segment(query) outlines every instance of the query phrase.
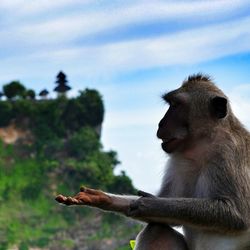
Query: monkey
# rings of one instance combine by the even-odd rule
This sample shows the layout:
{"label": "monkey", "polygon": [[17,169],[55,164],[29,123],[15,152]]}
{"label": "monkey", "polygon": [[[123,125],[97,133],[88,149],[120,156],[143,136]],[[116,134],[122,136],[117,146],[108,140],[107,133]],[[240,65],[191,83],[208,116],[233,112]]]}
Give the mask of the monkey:
{"label": "monkey", "polygon": [[[236,117],[233,112],[228,97],[215,84],[210,76],[198,73],[185,79],[180,87],[163,95],[163,99],[169,106],[166,112],[158,125],[157,136],[161,141],[161,147],[169,157],[158,195],[153,195],[139,190],[138,196],[116,195],[93,189],[82,187],[77,195],[70,197],[59,195],[55,198],[58,202],[67,205],[85,205],[99,208],[108,211],[116,212],[137,220],[146,222],[146,225],[136,238],[135,250],[250,250],[250,134]],[[177,232],[172,226],[182,226],[184,235]]]}

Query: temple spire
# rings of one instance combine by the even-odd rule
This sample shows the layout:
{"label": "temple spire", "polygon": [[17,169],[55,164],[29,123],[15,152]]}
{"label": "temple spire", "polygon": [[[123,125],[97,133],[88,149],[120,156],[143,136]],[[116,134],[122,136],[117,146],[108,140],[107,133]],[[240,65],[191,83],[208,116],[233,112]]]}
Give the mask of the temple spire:
{"label": "temple spire", "polygon": [[58,93],[59,97],[61,95],[66,95],[66,92],[70,90],[71,88],[71,87],[67,85],[67,83],[68,81],[66,76],[61,70],[56,77],[57,79],[55,83],[57,84],[57,87],[54,88],[54,91]]}

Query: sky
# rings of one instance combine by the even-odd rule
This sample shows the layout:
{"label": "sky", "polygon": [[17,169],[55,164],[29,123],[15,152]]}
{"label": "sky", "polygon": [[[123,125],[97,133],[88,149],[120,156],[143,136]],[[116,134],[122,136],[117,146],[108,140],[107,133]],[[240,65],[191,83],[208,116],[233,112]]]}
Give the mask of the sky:
{"label": "sky", "polygon": [[74,96],[86,87],[98,89],[102,94],[105,106],[105,117],[102,133],[102,141],[105,150],[113,149],[117,151],[121,163],[116,169],[116,173],[125,170],[137,188],[154,193],[158,190],[168,156],[161,149],[160,142],[156,137],[156,132],[159,121],[168,108],[159,97],[167,91],[177,88],[188,75],[201,72],[211,75],[218,86],[229,96],[234,111],[246,127],[250,128],[250,0],[199,0],[195,1],[145,0],[105,0],[59,0],[55,1],[45,0],[34,1],[22,0],[0,0],[0,87],[13,80],[19,80],[26,86],[38,92],[44,88],[49,89],[51,98],[55,96],[53,92],[55,77],[60,70],[65,71],[72,89],[68,96]]}

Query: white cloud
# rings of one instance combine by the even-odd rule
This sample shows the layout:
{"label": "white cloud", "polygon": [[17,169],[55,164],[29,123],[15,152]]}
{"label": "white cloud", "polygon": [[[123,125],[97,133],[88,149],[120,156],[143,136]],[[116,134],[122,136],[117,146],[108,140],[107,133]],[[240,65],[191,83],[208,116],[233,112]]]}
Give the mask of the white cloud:
{"label": "white cloud", "polygon": [[137,111],[131,110],[120,112],[111,112],[107,113],[107,116],[106,121],[107,119],[106,126],[109,128],[118,128],[116,127],[122,128],[130,126],[140,126],[155,125],[155,121],[158,121],[162,114],[162,113],[158,112],[154,109],[151,110],[147,109],[148,110],[142,109],[144,110],[135,110]]}
{"label": "white cloud", "polygon": [[123,71],[165,66],[176,65],[194,64],[238,53],[250,51],[250,18],[246,18],[229,23],[216,25],[184,31],[169,35],[154,38],[150,38],[132,41],[120,42],[105,45],[93,46],[86,46],[63,49],[46,49],[45,51],[37,52],[25,57],[25,60],[30,61],[52,62],[58,60],[69,65],[83,65],[85,69],[81,68],[85,73],[96,74],[102,74]]}
{"label": "white cloud", "polygon": [[[177,3],[173,1],[159,1],[152,3],[152,1],[128,1],[128,4],[110,4],[105,7],[96,7],[89,11],[80,10],[67,12],[62,15],[43,19],[25,19],[25,13],[22,19],[15,20],[15,15],[10,16],[14,21],[0,32],[1,40],[0,48],[3,54],[0,64],[1,69],[9,76],[10,66],[13,72],[21,75],[30,74],[40,74],[37,69],[49,70],[53,68],[63,67],[68,69],[76,74],[81,73],[87,76],[110,75],[125,71],[174,65],[184,65],[197,63],[243,52],[250,51],[250,18],[244,18],[221,24],[206,25],[201,27],[154,37],[126,40],[96,45],[76,45],[75,41],[91,33],[95,33],[130,24],[137,24],[141,22],[150,22],[154,20],[164,19],[184,22],[191,20],[200,20],[201,16],[206,16],[207,20],[223,17],[247,6],[248,2],[243,0],[239,1],[223,1],[197,1],[193,2],[181,1]],[[50,6],[48,0],[36,1],[31,5],[26,1],[22,0],[4,1],[0,2],[0,8],[13,12],[14,9],[26,10],[30,8],[26,14],[45,11],[50,8],[55,11],[59,8],[77,6],[68,0],[54,1]],[[91,5],[92,1],[85,1],[81,3]],[[94,1],[93,7],[99,3]],[[4,74],[1,78],[7,78]]]}
{"label": "white cloud", "polygon": [[250,84],[242,84],[235,87],[230,91],[228,95],[231,102],[232,107],[233,111],[242,123],[249,129],[250,129],[250,118],[249,114],[250,106]]}
{"label": "white cloud", "polygon": [[[0,8],[6,9],[12,13],[11,18],[15,22],[12,22],[12,27],[8,27],[8,31],[0,33],[3,39],[10,34],[15,34],[16,38],[25,44],[42,44],[46,45],[55,43],[59,44],[73,40],[80,37],[121,26],[161,20],[179,20],[183,22],[192,20],[197,21],[204,17],[208,20],[213,20],[217,17],[226,16],[246,6],[248,2],[243,0],[239,1],[234,0],[210,1],[196,1],[191,3],[187,1],[174,2],[156,1],[135,1],[129,4],[122,4],[111,6],[107,4],[107,7],[95,8],[95,3],[92,10],[84,11],[83,5],[94,1],[78,1],[62,0],[53,2],[46,0],[29,2],[21,0],[9,1],[4,0],[0,4]],[[26,19],[26,15],[30,15],[39,12],[49,11],[55,11],[55,17],[46,18],[44,14],[41,19]],[[57,18],[56,11],[59,8],[66,8],[70,6],[75,10],[69,11],[65,14]],[[14,10],[18,10],[16,15],[13,15]],[[20,13],[24,15],[20,19]],[[16,22],[15,17],[18,17]]]}
{"label": "white cloud", "polygon": [[82,4],[87,4],[93,2],[93,0],[73,0],[75,1],[69,0],[59,0],[55,1],[45,0],[34,1],[20,0],[10,0],[12,1],[6,0],[1,0],[0,5],[0,10],[9,11],[13,11],[13,9],[16,9],[20,11],[15,15],[24,15],[24,14],[28,15],[32,15],[37,13],[55,9],[60,8],[66,8],[73,5],[71,4],[74,3],[74,5],[79,4],[84,5]]}
{"label": "white cloud", "polygon": [[[188,65],[203,62],[238,53],[250,51],[250,18],[231,19],[235,21],[226,21],[232,14],[249,7],[249,1],[226,0],[216,1],[147,1],[109,1],[108,6],[101,6],[102,1],[78,1],[64,0],[52,1],[44,0],[38,1],[14,0],[10,1],[2,0],[0,4],[0,9],[5,15],[6,20],[2,19],[4,29],[0,30],[1,42],[1,54],[7,51],[6,56],[1,56],[0,67],[2,72],[1,81],[23,77],[37,79],[45,85],[49,82],[53,82],[54,78],[43,80],[44,74],[52,76],[60,69],[67,69],[67,73],[84,78],[90,76],[99,77],[103,83],[103,76],[108,76],[126,71],[175,65]],[[125,111],[126,103],[123,104],[123,109],[118,112],[115,106],[108,106],[104,126],[104,141],[106,147],[111,147],[118,151],[123,164],[122,166],[134,180],[137,187],[150,192],[158,188],[165,160],[160,148],[160,142],[155,139],[155,132],[158,122],[165,110],[158,104],[154,103],[153,94],[157,98],[160,94],[153,83],[147,89],[144,84],[141,88],[141,94],[148,102],[153,103],[151,107],[143,108],[136,106]],[[160,21],[159,20],[178,22],[184,24],[191,21],[195,22],[197,27],[163,35],[138,39],[135,34],[134,40],[130,40],[125,37],[123,41],[96,45],[79,45],[76,41],[89,35],[109,31],[115,28],[122,28],[126,26]],[[236,89],[230,94],[235,112],[245,124],[250,124],[249,112],[250,105],[247,97],[242,98],[242,94],[250,85],[246,85],[241,94],[235,95]],[[104,97],[110,101],[118,93],[128,101],[130,92],[140,91],[137,84],[134,88],[126,89],[120,89],[113,93],[104,93]],[[202,19],[206,20],[200,27],[197,23]],[[89,4],[88,9],[81,8],[85,4]],[[64,9],[63,15],[57,13]],[[92,10],[89,6],[93,3]],[[224,23],[218,24],[223,19]],[[77,93],[72,91],[72,96]],[[165,86],[159,89],[164,90]],[[47,12],[51,13],[47,17]]]}
{"label": "white cloud", "polygon": [[[86,17],[97,17],[94,19],[109,20],[112,25],[118,25],[127,23],[131,23],[135,21],[146,21],[154,19],[169,18],[190,17],[195,18],[195,16],[203,16],[216,15],[233,11],[236,11],[250,3],[246,0],[232,0],[210,1],[167,1],[157,0],[153,2],[149,0],[143,0],[120,2],[113,3],[111,2],[104,3],[102,1],[84,0],[60,0],[56,1],[44,0],[30,2],[23,0],[13,0],[11,1],[5,0],[0,1],[0,9],[11,11],[16,8],[19,12],[14,15],[29,15],[38,14],[39,12],[43,13],[44,11],[71,7],[74,11],[84,7],[87,3],[94,10],[86,13]],[[112,21],[118,21],[115,23]]]}
{"label": "white cloud", "polygon": [[[157,126],[156,124],[147,126],[141,124],[137,124],[137,126],[127,127],[122,126],[118,127],[107,128],[104,123],[103,134],[103,141],[106,149],[112,148],[117,150],[119,158],[123,164],[117,167],[116,173],[123,169],[132,178],[134,185],[138,188],[146,191],[155,193],[159,188],[166,162],[166,157],[165,153],[161,150],[160,141],[156,137],[156,130]],[[126,117],[122,120],[125,121]]]}

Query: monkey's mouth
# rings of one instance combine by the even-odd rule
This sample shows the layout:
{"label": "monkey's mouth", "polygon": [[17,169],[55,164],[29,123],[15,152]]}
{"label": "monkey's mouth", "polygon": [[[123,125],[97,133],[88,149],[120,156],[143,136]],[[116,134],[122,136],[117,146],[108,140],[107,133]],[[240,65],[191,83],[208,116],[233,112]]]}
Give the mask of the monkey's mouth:
{"label": "monkey's mouth", "polygon": [[178,138],[173,138],[169,139],[164,139],[162,140],[162,144],[168,145],[173,143],[179,140]]}
{"label": "monkey's mouth", "polygon": [[172,138],[170,139],[162,139],[163,143],[169,143],[175,140],[177,140],[177,138]]}
{"label": "monkey's mouth", "polygon": [[177,146],[178,147],[181,140],[181,139],[176,138],[172,138],[170,139],[162,139],[162,148],[165,152],[170,153],[176,150]]}

